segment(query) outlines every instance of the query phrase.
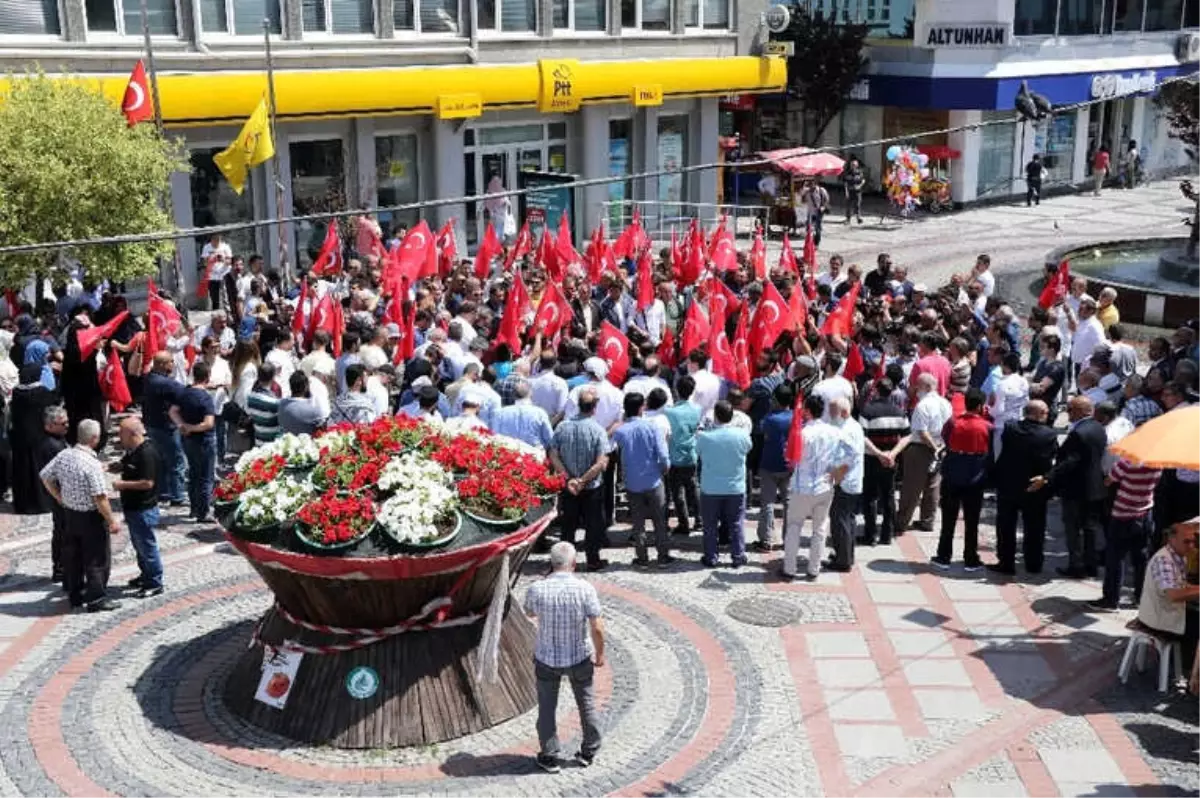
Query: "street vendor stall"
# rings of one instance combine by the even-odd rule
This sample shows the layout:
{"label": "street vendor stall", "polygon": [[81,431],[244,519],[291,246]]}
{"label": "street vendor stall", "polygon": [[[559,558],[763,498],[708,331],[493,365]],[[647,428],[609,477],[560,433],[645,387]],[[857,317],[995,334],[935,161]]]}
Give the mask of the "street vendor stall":
{"label": "street vendor stall", "polygon": [[511,589],[532,546],[553,518],[553,500],[562,484],[531,447],[484,432],[446,433],[441,428],[398,415],[368,425],[342,426],[316,437],[288,435],[245,454],[217,491],[217,514],[233,547],[249,561],[274,595],[274,603],[254,629],[250,644],[226,682],[224,698],[231,710],[255,725],[293,739],[345,748],[379,748],[429,744],[478,732],[526,711],[536,705],[532,622],[511,604]]}
{"label": "street vendor stall", "polygon": [[922,179],[920,198],[922,206],[932,213],[937,213],[952,208],[951,192],[950,161],[961,158],[961,152],[946,145],[922,145],[917,148],[918,155],[926,156],[928,175]]}
{"label": "street vendor stall", "polygon": [[799,186],[805,178],[840,175],[845,165],[844,159],[827,152],[815,151],[807,147],[792,148],[759,152],[756,158],[770,162],[763,167],[778,172],[782,180],[771,202],[772,212],[768,221],[790,230],[799,227],[795,209]]}

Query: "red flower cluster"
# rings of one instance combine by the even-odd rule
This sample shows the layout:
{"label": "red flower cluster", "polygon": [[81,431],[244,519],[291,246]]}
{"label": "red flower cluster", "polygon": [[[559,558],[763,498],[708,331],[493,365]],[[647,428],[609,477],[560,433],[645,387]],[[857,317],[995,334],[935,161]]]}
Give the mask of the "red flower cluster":
{"label": "red flower cluster", "polygon": [[375,506],[369,495],[359,496],[340,496],[331,490],[302,507],[297,516],[297,520],[307,527],[307,535],[315,542],[325,545],[349,541],[362,535],[375,520]]}
{"label": "red flower cluster", "polygon": [[530,455],[517,452],[501,445],[459,437],[446,448],[453,451],[461,447],[466,457],[457,452],[450,454],[445,449],[434,453],[434,459],[445,466],[447,461],[464,462],[467,475],[457,485],[459,496],[468,509],[489,517],[513,519],[518,518],[539,504],[543,495],[555,493],[562,488],[564,481],[560,475],[553,474],[547,466]]}
{"label": "red flower cluster", "polygon": [[430,434],[430,429],[424,423],[405,415],[399,416],[382,416],[371,424],[358,427],[356,431],[359,448],[365,453],[371,453],[379,455],[397,455],[421,445]]}
{"label": "red flower cluster", "polygon": [[313,479],[322,489],[355,492],[374,489],[385,465],[389,459],[387,455],[364,451],[356,451],[340,454],[323,456],[314,470]]}
{"label": "red flower cluster", "polygon": [[214,499],[218,502],[228,502],[236,500],[244,492],[249,489],[259,487],[275,479],[284,469],[286,462],[282,456],[277,455],[255,462],[243,474],[233,473],[219,484],[214,491]]}

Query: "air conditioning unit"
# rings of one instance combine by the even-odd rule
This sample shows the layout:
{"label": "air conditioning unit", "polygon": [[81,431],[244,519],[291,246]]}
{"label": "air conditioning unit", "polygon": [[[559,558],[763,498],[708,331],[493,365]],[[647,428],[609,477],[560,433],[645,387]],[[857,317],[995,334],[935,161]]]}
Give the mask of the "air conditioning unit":
{"label": "air conditioning unit", "polygon": [[1181,34],[1177,40],[1176,49],[1176,55],[1178,60],[1185,63],[1200,61],[1200,33]]}

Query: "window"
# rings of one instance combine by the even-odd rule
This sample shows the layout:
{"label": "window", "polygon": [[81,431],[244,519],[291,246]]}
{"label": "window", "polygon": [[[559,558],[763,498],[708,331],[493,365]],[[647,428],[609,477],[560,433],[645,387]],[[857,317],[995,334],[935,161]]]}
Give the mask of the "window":
{"label": "window", "polygon": [[[289,145],[291,168],[292,210],[297,216],[346,208],[343,142],[339,139],[309,141],[292,141]],[[299,222],[296,226],[297,242],[297,261],[303,266],[310,264],[321,246],[326,230],[326,223]]]}
{"label": "window", "polygon": [[[687,115],[658,117],[657,156],[657,169],[662,170],[679,169],[687,165]],[[680,203],[686,200],[686,173],[660,175],[658,182],[658,199],[660,203]],[[664,208],[663,212],[668,214],[683,215],[681,208]]]}
{"label": "window", "polygon": [[[84,4],[87,28],[89,32],[112,33],[121,35],[140,36],[143,29],[140,2],[136,0],[85,0]],[[178,14],[175,0],[147,0],[147,22],[151,35],[178,36]]]}
{"label": "window", "polygon": [[553,0],[553,26],[557,29],[566,29],[584,32],[602,32],[606,30],[606,18],[607,0]]}
{"label": "window", "polygon": [[729,0],[687,0],[685,24],[690,27],[699,27],[707,29],[728,29],[730,17]]}
{"label": "window", "polygon": [[1017,0],[1015,11],[1014,34],[1019,35],[1053,35],[1055,31],[1055,16],[1057,8],[1057,0]]}
{"label": "window", "polygon": [[622,27],[652,31],[670,31],[671,25],[671,0],[622,0],[621,4],[622,14]]}
{"label": "window", "polygon": [[[977,196],[981,198],[992,196],[1004,196],[1013,192],[1013,174],[1014,126],[1010,124],[990,124],[980,129],[981,142],[978,175]],[[1011,119],[1011,112],[990,112],[984,111],[982,120],[988,122],[998,119]]]}
{"label": "window", "polygon": [[[240,196],[235,193],[223,175],[213,162],[213,156],[221,151],[223,147],[208,148],[192,150],[190,154],[190,185],[192,216],[192,225],[198,227],[254,221],[253,192],[249,186]],[[254,229],[247,228],[226,233],[226,239],[235,254],[250,254],[257,250]],[[198,251],[208,241],[207,237],[198,237],[196,245]]]}
{"label": "window", "polygon": [[369,34],[374,32],[374,0],[302,0],[301,6],[303,30],[307,32],[329,32],[335,34]]}
{"label": "window", "polygon": [[1039,124],[1035,132],[1034,151],[1042,153],[1045,170],[1044,181],[1045,185],[1068,184],[1072,181],[1075,141],[1076,114],[1059,114]]}
{"label": "window", "polygon": [[[619,119],[609,121],[609,176],[622,176],[632,174],[632,155],[633,127],[631,119]],[[624,204],[633,199],[632,181],[626,181],[607,183],[609,210],[607,217],[607,223],[610,229],[618,230],[625,226],[631,214],[631,208]]]}
{"label": "window", "polygon": [[[465,194],[469,196],[515,188],[518,184],[518,172],[527,171],[567,172],[566,145],[567,125],[560,122],[483,126],[464,130]],[[507,206],[515,212],[517,200],[513,198],[507,203],[502,199],[467,203],[465,232],[468,244],[474,245],[482,234],[489,220],[494,220],[497,233],[501,235],[502,211]]]}
{"label": "window", "polygon": [[478,0],[478,17],[480,29],[488,31],[499,30],[503,32],[531,32],[536,29],[537,19],[537,0]]}
{"label": "window", "polygon": [[1140,31],[1142,25],[1143,7],[1145,0],[1116,0],[1110,3],[1112,7],[1112,32],[1119,32]]}
{"label": "window", "polygon": [[1093,35],[1101,33],[1101,22],[1104,8],[1105,0],[1060,0],[1059,12],[1058,35],[1062,36],[1071,35]]}
{"label": "window", "polygon": [[0,0],[0,34],[37,35],[61,35],[58,0]]}
{"label": "window", "polygon": [[[411,203],[419,201],[419,188],[417,167],[418,159],[418,143],[416,134],[398,134],[400,135],[379,136],[375,138],[377,205],[383,207]],[[380,212],[377,217],[382,227],[387,230],[399,224],[409,228],[419,220],[419,212],[414,209],[400,212]]]}
{"label": "window", "polygon": [[274,34],[282,33],[279,0],[199,0],[202,28],[203,32],[224,33],[247,36],[262,36],[262,21],[268,18],[270,32]]}
{"label": "window", "polygon": [[1151,0],[1147,5],[1145,25],[1145,31],[1154,31],[1175,30],[1179,29],[1182,17],[1183,5],[1183,0]]}
{"label": "window", "polygon": [[411,30],[417,32],[458,34],[460,30],[459,23],[460,15],[459,0],[395,0],[393,8],[393,22],[395,30]]}

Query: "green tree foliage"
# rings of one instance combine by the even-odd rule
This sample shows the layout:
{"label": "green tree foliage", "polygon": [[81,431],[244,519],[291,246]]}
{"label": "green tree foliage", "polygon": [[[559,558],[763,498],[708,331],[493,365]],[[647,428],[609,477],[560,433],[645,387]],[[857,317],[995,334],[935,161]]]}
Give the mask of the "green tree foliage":
{"label": "green tree foliage", "polygon": [[825,129],[844,107],[850,92],[863,73],[868,63],[862,51],[868,31],[867,25],[837,22],[837,3],[828,15],[805,4],[793,3],[790,8],[792,19],[787,30],[773,36],[775,40],[795,42],[795,54],[788,59],[788,94],[802,103],[804,124],[803,143],[812,146],[818,143]]}
{"label": "green tree foliage", "polygon": [[[173,229],[173,221],[161,206],[172,172],[189,170],[182,142],[164,140],[149,123],[129,129],[119,108],[101,94],[98,87],[76,78],[50,77],[39,71],[9,76],[7,93],[0,99],[0,244],[11,245],[144,233]],[[120,280],[155,273],[157,256],[170,254],[171,242],[160,242],[86,247],[67,253],[83,262],[90,278]],[[18,287],[37,275],[53,278],[60,259],[57,250],[0,255],[0,287]]]}
{"label": "green tree foliage", "polygon": [[1200,80],[1194,77],[1163,83],[1153,101],[1163,112],[1168,122],[1170,135],[1182,142],[1189,157],[1195,161],[1200,144],[1200,87]]}

